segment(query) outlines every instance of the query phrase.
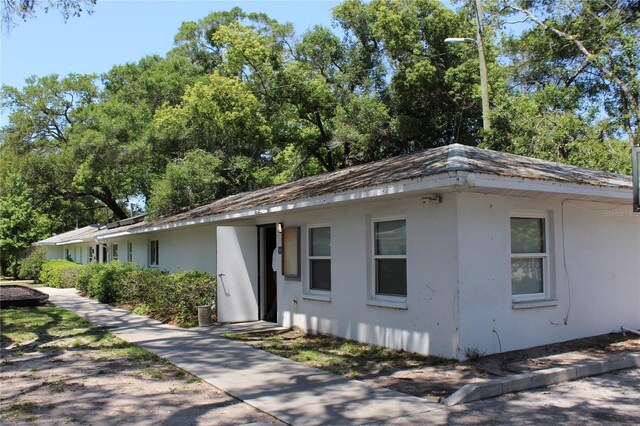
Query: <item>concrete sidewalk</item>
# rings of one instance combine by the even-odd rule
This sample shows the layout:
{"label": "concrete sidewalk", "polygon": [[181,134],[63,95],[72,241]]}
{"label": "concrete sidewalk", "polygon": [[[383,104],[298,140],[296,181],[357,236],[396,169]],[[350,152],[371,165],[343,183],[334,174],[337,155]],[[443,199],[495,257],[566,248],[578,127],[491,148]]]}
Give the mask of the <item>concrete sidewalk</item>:
{"label": "concrete sidewalk", "polygon": [[442,409],[439,405],[419,398],[382,388],[372,388],[358,381],[350,380],[276,356],[240,343],[222,338],[214,328],[183,329],[90,300],[79,296],[74,289],[40,288],[50,296],[50,301],[59,306],[75,312],[97,326],[107,327],[111,332],[126,341],[139,345],[250,405],[290,424],[362,424],[395,419],[410,415],[414,418],[421,418],[428,424],[429,412]]}

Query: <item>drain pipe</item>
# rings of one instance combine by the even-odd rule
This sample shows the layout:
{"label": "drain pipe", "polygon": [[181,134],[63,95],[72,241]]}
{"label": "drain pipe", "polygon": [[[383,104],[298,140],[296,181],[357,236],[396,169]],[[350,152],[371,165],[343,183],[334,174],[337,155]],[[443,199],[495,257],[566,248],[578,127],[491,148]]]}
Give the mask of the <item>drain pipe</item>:
{"label": "drain pipe", "polygon": [[640,335],[640,331],[627,328],[623,326],[621,326],[621,331],[625,331],[630,332],[635,334]]}

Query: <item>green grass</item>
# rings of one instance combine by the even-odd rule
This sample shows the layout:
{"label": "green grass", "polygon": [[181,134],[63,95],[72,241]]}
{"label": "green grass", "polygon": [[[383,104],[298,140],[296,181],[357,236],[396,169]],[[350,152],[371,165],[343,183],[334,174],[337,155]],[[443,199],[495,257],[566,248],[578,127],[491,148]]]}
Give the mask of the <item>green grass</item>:
{"label": "green grass", "polygon": [[143,369],[143,374],[148,377],[150,378],[157,379],[163,379],[164,377],[164,373],[160,370],[156,368],[148,368],[144,370]]}
{"label": "green grass", "polygon": [[9,419],[16,419],[26,417],[30,418],[37,408],[37,404],[33,402],[24,400],[18,400],[3,408],[0,418]]}
{"label": "green grass", "polygon": [[44,351],[70,351],[86,353],[97,359],[119,359],[124,358],[140,363],[151,361],[158,361],[159,357],[140,347],[128,343],[101,329],[93,327],[90,323],[68,310],[56,307],[44,306],[46,307],[3,309],[0,314],[0,340],[4,348],[13,344],[15,349],[8,351],[15,355],[19,355],[27,352]]}
{"label": "green grass", "polygon": [[240,334],[232,333],[225,333],[223,337],[248,343],[252,346],[289,359],[351,378],[356,378],[379,372],[386,369],[406,369],[455,363],[455,361],[438,357],[428,356],[371,345],[325,335],[311,335],[298,333],[290,331]]}

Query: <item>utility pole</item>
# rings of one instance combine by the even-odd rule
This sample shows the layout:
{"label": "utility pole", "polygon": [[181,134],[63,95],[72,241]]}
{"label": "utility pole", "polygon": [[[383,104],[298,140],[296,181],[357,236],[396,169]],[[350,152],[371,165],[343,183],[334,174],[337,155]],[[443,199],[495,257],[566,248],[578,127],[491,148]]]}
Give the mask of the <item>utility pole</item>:
{"label": "utility pole", "polygon": [[489,92],[487,66],[486,63],[486,54],[484,38],[484,34],[482,20],[482,7],[481,0],[475,0],[476,24],[476,39],[468,38],[455,38],[451,37],[444,40],[445,43],[461,43],[470,42],[475,44],[478,50],[480,74],[481,92],[482,106],[483,128],[486,132],[491,129],[490,118]]}
{"label": "utility pole", "polygon": [[486,60],[486,56],[482,18],[482,7],[481,0],[475,0],[476,14],[476,41],[479,57],[480,77],[482,101],[483,129],[486,131],[490,130],[491,125],[490,122],[489,95],[487,69]]}

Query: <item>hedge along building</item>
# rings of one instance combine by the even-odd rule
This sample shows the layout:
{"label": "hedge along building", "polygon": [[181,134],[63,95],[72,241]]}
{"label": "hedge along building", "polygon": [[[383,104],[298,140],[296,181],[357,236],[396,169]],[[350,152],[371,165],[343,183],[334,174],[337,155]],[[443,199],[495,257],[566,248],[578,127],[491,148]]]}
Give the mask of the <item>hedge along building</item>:
{"label": "hedge along building", "polygon": [[[132,261],[171,271],[197,269],[218,274],[218,314],[221,321],[249,321],[267,318],[276,299],[277,323],[404,350],[463,359],[468,348],[493,353],[612,332],[623,326],[640,329],[640,216],[632,212],[631,181],[628,177],[455,144],[303,179],[271,188],[234,195],[178,215],[133,225],[97,236],[98,241],[132,247]],[[275,247],[279,272],[274,276],[271,266]]]}

